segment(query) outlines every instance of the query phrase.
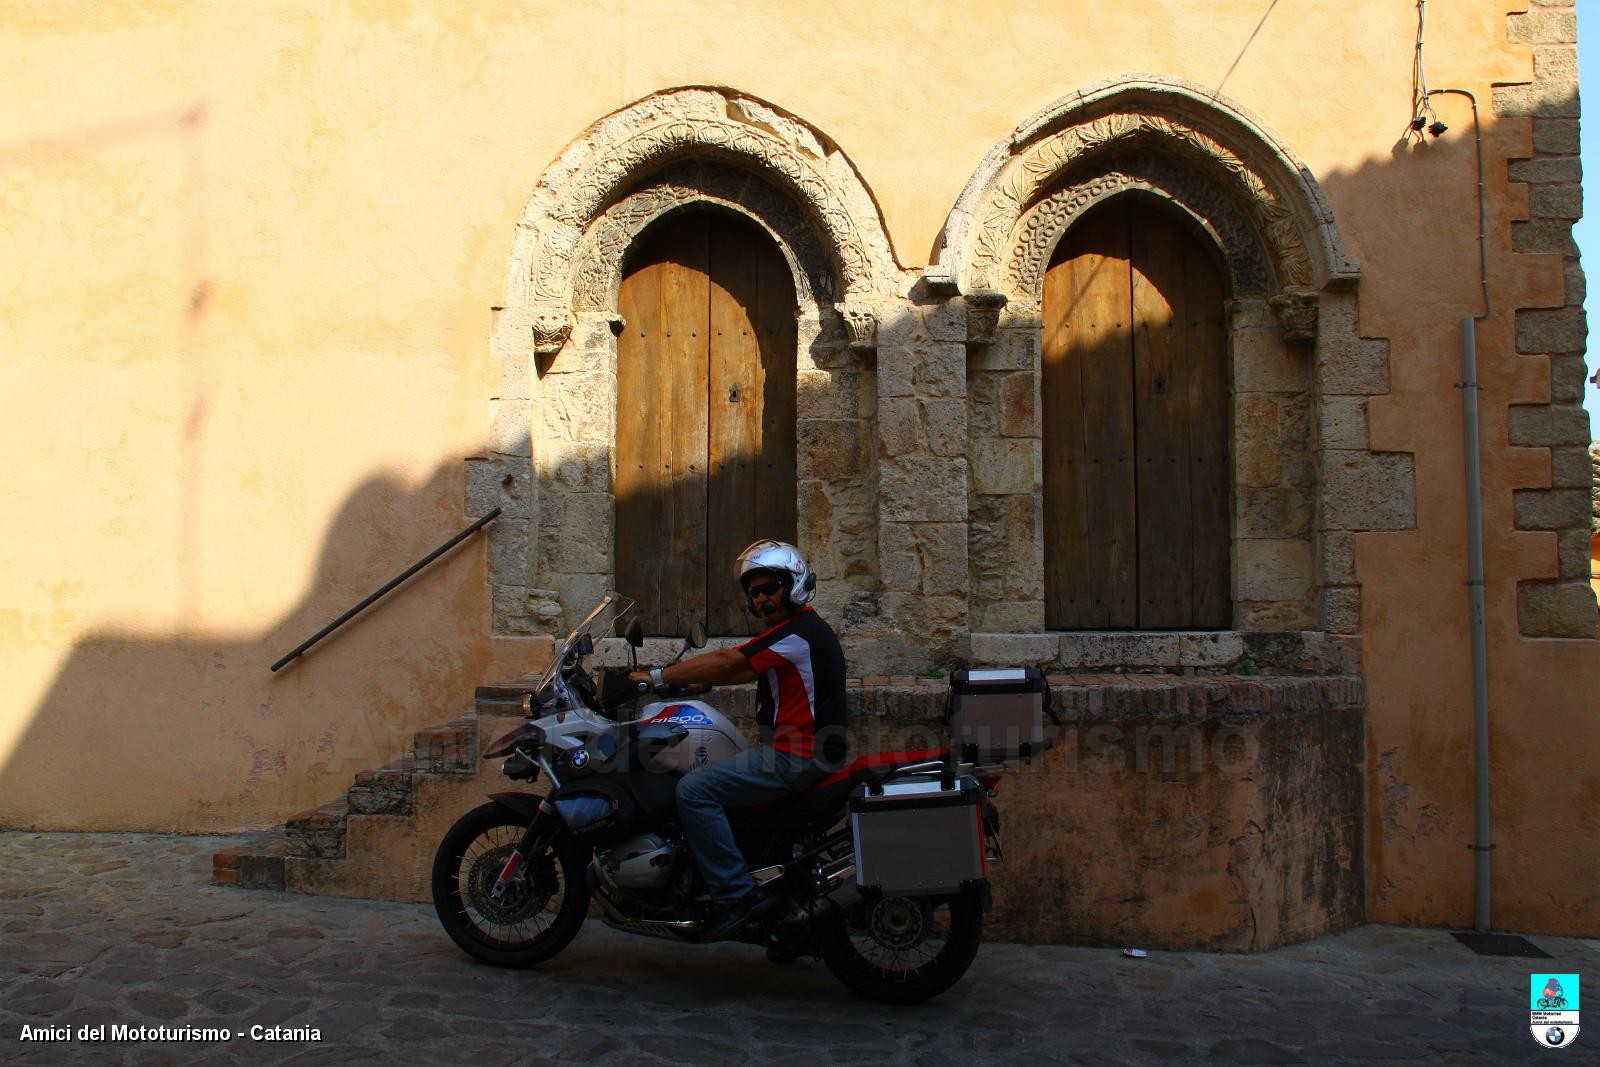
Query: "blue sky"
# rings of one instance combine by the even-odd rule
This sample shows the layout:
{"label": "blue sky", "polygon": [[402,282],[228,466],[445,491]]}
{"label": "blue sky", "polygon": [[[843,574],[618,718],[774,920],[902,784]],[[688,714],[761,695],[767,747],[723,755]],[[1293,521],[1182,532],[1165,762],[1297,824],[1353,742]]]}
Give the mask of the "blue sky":
{"label": "blue sky", "polygon": [[[1596,326],[1600,321],[1600,11],[1594,3],[1579,2],[1577,6],[1579,17],[1579,49],[1580,95],[1586,106],[1581,128],[1581,152],[1586,181],[1584,195],[1584,217],[1573,229],[1588,277],[1586,308],[1591,330],[1587,361],[1591,376],[1600,361],[1600,336],[1596,336]],[[1585,405],[1590,413],[1592,438],[1600,438],[1600,391],[1591,385],[1587,388]]]}

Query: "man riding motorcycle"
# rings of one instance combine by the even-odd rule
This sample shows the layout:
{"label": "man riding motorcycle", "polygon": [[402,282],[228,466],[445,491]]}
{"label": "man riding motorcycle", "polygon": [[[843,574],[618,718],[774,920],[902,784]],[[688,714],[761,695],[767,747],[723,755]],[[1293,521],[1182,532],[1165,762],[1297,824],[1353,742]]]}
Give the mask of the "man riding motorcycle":
{"label": "man riding motorcycle", "polygon": [[739,554],[735,572],[752,613],[768,625],[766,631],[735,648],[714,650],[664,668],[633,672],[629,680],[657,685],[728,685],[758,681],[757,698],[762,745],[684,776],[675,791],[683,832],[721,918],[707,929],[704,941],[730,937],[764,913],[770,901],[757,887],[736,844],[726,809],[783,801],[845,764],[848,752],[844,656],[836,635],[809,604],[815,594],[815,576],[799,549],[782,541],[760,540]]}

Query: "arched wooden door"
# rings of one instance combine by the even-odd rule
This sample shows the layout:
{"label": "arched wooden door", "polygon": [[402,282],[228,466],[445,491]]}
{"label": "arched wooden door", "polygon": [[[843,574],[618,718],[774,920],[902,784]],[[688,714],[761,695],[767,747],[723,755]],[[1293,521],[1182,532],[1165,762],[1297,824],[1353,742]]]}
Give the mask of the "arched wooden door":
{"label": "arched wooden door", "polygon": [[712,634],[743,634],[752,628],[733,575],[737,553],[757,538],[796,539],[795,413],[796,301],[789,267],[770,238],[757,227],[733,215],[708,209],[677,212],[647,229],[630,252],[619,296],[624,325],[618,344],[615,573],[618,591],[637,599],[647,634],[678,634],[700,618]]}
{"label": "arched wooden door", "polygon": [[1070,230],[1055,253],[1045,279],[1042,399],[1044,420],[1044,517],[1047,626],[1052,629],[1217,629],[1231,626],[1229,555],[1229,380],[1222,277],[1207,250],[1176,221],[1160,211],[1124,197],[1090,213]]}

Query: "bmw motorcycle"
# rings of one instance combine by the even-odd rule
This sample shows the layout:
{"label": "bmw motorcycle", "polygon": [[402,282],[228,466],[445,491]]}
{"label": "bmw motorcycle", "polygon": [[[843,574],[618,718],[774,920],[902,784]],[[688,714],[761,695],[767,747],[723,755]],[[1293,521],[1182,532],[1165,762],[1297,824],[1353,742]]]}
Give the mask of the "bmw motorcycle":
{"label": "bmw motorcycle", "polygon": [[[594,901],[607,925],[626,932],[694,944],[713,920],[705,888],[678,823],[674,790],[682,775],[746,750],[743,734],[721,712],[678,687],[651,688],[627,681],[627,669],[605,668],[599,685],[584,666],[598,636],[609,636],[632,602],[608,593],[562,642],[530,698],[529,721],[491,745],[484,758],[502,760],[507,779],[543,787],[542,792],[501,792],[457,821],[440,842],[432,869],[431,894],[444,930],[463,951],[486,964],[525,968],[552,958],[576,937]],[[875,1000],[910,1004],[935,996],[958,981],[977,954],[990,897],[986,877],[963,877],[950,884],[890,891],[859,877],[850,799],[927,787],[970,796],[982,836],[962,814],[985,874],[987,859],[999,856],[999,817],[989,800],[999,778],[980,783],[945,749],[867,755],[779,804],[729,812],[737,840],[760,890],[773,898],[763,916],[736,934],[738,940],[765,947],[776,962],[815,956],[856,993]],[[625,633],[632,663],[643,632],[636,617]],[[678,655],[706,643],[697,623]],[[633,715],[639,699],[654,697]]]}

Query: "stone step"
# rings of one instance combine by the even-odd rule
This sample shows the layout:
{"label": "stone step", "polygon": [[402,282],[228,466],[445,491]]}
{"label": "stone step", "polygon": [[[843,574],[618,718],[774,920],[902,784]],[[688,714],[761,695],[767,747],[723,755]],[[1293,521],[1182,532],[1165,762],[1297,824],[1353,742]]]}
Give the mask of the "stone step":
{"label": "stone step", "polygon": [[454,773],[469,774],[475,772],[478,756],[478,714],[473,711],[450,723],[418,731],[414,736],[412,751],[415,773]]}
{"label": "stone step", "polygon": [[1355,672],[1360,666],[1360,639],[1314,631],[1074,631],[1042,633],[975,633],[970,636],[969,655],[974,666],[1038,665],[1047,672],[1115,671],[1119,673],[1182,673],[1186,675],[1325,675]]}
{"label": "stone step", "polygon": [[254,834],[240,845],[214,853],[212,883],[247,889],[271,889],[282,890],[286,888],[285,862],[289,849],[285,833],[278,829]]}
{"label": "stone step", "polygon": [[347,798],[342,797],[318,808],[292,816],[286,821],[283,831],[286,839],[289,855],[319,858],[336,858],[344,856],[344,839],[349,807]]}
{"label": "stone step", "polygon": [[286,821],[284,831],[289,856],[320,859],[336,859],[344,857],[346,831],[349,815],[409,815],[414,809],[415,778],[420,774],[445,775],[468,775],[476,771],[478,752],[478,714],[471,711],[457,720],[415,732],[410,752],[382,768],[358,773],[346,795],[311,811],[299,813]]}
{"label": "stone step", "polygon": [[409,816],[414,812],[417,777],[428,775],[468,776],[476,772],[478,757],[478,712],[472,711],[451,722],[416,731],[409,753],[383,767],[358,773],[346,795],[314,809],[291,816],[280,829],[253,836],[242,845],[215,853],[213,882],[249,888],[285,888],[286,859],[336,861],[345,858],[350,816]]}
{"label": "stone step", "polygon": [[413,804],[413,778],[417,762],[413,753],[376,770],[360,772],[356,775],[354,783],[346,795],[348,809],[351,814],[410,814]]}
{"label": "stone step", "polygon": [[531,708],[531,698],[537,679],[531,679],[524,682],[479,686],[475,691],[474,703],[476,711],[480,714],[527,715]]}

